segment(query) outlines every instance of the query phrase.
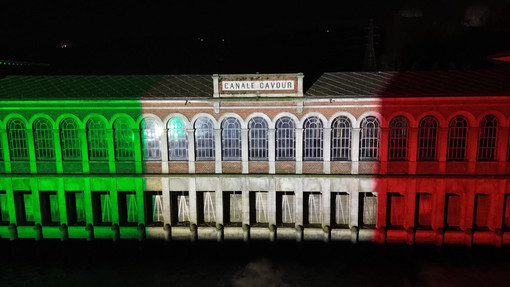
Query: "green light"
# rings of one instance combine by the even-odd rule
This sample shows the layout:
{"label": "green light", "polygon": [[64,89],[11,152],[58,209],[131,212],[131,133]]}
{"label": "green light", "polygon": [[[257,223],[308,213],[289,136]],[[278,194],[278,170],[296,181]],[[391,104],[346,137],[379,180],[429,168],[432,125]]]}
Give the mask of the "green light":
{"label": "green light", "polygon": [[170,137],[171,137],[175,139],[180,138],[185,136],[185,124],[181,118],[179,117],[173,117],[169,122],[169,131]]}

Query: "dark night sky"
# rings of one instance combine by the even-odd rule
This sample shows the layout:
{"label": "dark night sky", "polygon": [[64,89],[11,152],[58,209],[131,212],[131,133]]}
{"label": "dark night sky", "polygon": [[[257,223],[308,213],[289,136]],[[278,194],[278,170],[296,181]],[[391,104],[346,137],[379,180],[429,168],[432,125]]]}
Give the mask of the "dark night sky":
{"label": "dark night sky", "polygon": [[[488,66],[487,55],[510,50],[510,0],[473,1],[447,0],[432,1],[408,0],[393,1],[363,0],[348,2],[339,0],[337,6],[330,1],[237,1],[233,0],[187,1],[114,1],[68,0],[46,1],[2,0],[0,24],[0,59],[49,63],[50,67],[38,71],[45,73],[109,74],[206,73],[303,72],[307,75],[318,75],[325,71],[361,71],[366,48],[369,21],[373,17],[375,26],[375,51],[379,70],[409,70],[482,68]],[[72,43],[71,48],[57,48],[60,42]]]}

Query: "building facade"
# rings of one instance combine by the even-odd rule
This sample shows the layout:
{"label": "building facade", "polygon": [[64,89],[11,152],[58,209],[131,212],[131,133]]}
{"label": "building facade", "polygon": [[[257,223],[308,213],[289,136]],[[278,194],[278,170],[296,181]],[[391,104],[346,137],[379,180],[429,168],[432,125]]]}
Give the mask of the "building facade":
{"label": "building facade", "polygon": [[8,76],[0,79],[0,130],[2,150],[0,154],[0,237],[5,238],[49,238],[202,240],[310,240],[420,244],[486,244],[498,246],[510,243],[510,163],[509,128],[510,120],[510,72],[506,70],[483,71],[339,73],[324,73],[305,93],[302,74],[119,76]]}

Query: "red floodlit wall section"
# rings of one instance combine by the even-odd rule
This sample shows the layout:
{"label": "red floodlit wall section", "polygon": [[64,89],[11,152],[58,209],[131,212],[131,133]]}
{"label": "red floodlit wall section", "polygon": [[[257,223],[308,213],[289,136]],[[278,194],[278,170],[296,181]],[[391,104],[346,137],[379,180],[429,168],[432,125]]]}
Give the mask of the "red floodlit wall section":
{"label": "red floodlit wall section", "polygon": [[[489,244],[493,245],[510,244],[510,186],[507,179],[510,169],[510,140],[509,136],[510,104],[507,97],[491,98],[468,95],[464,97],[444,95],[436,98],[423,98],[400,94],[399,75],[398,74],[373,98],[379,98],[376,118],[380,120],[379,155],[373,162],[372,172],[378,175],[372,179],[373,192],[377,197],[377,218],[372,237],[373,241],[383,243],[396,242],[446,244]],[[360,174],[364,158],[363,148],[370,147],[370,142],[360,141]],[[360,138],[365,127],[360,123]]]}

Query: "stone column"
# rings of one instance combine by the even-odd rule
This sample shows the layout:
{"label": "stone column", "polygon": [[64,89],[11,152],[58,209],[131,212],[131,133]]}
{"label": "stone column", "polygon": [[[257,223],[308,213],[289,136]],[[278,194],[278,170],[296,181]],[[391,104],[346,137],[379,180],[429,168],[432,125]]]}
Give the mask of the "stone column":
{"label": "stone column", "polygon": [[447,152],[448,144],[448,128],[446,127],[439,127],[438,141],[437,146],[437,157],[439,161],[439,173],[441,174],[445,173],[446,169]]}
{"label": "stone column", "polygon": [[388,151],[389,147],[388,143],[389,135],[389,129],[387,128],[381,128],[381,134],[379,146],[379,152],[380,168],[379,172],[383,174],[387,173],[387,169]]}
{"label": "stone column", "polygon": [[[170,189],[169,178],[161,178],[162,195],[163,203],[163,214],[164,224],[171,224],[171,220],[172,220],[171,216],[170,195]],[[173,207],[176,208],[178,207]]]}
{"label": "stone column", "polygon": [[160,136],[161,142],[161,159],[162,169],[162,173],[167,173],[169,172],[168,161],[169,156],[168,155],[168,133],[166,128],[162,127],[161,129],[162,131]]}
{"label": "stone column", "polygon": [[198,217],[197,210],[197,200],[196,183],[195,178],[191,177],[187,180],[189,180],[189,197],[190,221],[190,225],[193,224],[198,224],[198,220],[197,215]]}
{"label": "stone column", "polygon": [[322,226],[331,226],[331,195],[330,190],[331,186],[330,179],[328,178],[324,178],[321,182],[322,205]]}
{"label": "stone column", "polygon": [[351,150],[351,162],[352,160],[351,174],[358,174],[359,166],[359,151],[360,133],[360,129],[358,128],[354,128],[352,129]]}
{"label": "stone column", "polygon": [[302,174],[303,172],[303,129],[301,128],[297,128],[295,129],[296,135],[296,174]]}
{"label": "stone column", "polygon": [[269,178],[268,199],[267,198],[268,212],[268,220],[269,225],[276,225],[276,179],[274,178]]}
{"label": "stone column", "polygon": [[331,151],[331,130],[330,128],[327,128],[323,129],[323,172],[326,174],[330,174],[331,166],[330,167]]}
{"label": "stone column", "polygon": [[194,131],[193,129],[189,129],[187,130],[188,140],[188,167],[190,175],[195,173],[195,136]]}
{"label": "stone column", "polygon": [[250,221],[251,221],[250,217],[251,209],[250,211],[249,193],[248,180],[245,176],[242,179],[242,189],[241,187],[242,192],[242,196],[243,218],[242,223],[245,224],[250,225]]}
{"label": "stone column", "polygon": [[468,134],[468,138],[466,154],[466,159],[469,163],[468,168],[468,173],[472,174],[475,173],[476,168],[477,152],[479,129],[478,127],[470,127],[469,130]]}
{"label": "stone column", "polygon": [[504,173],[506,169],[507,154],[509,141],[509,128],[499,126],[498,129],[499,129],[498,142],[496,143],[496,147],[495,158],[499,163],[498,173]]}
{"label": "stone column", "polygon": [[358,226],[359,224],[359,217],[358,219],[359,211],[359,195],[360,189],[359,178],[354,178],[351,180],[350,199],[350,227]]}
{"label": "stone column", "polygon": [[[216,223],[224,225],[224,218],[223,214],[224,210],[223,201],[223,192],[222,177],[218,177],[216,183],[215,191],[216,219]],[[224,207],[227,208],[231,208],[228,206]]]}
{"label": "stone column", "polygon": [[409,153],[408,155],[409,165],[409,169],[408,173],[411,174],[416,174],[417,151],[418,141],[417,136],[418,138],[418,129],[416,128],[411,127],[410,129],[409,127],[408,148]]}
{"label": "stone column", "polygon": [[269,174],[275,174],[275,156],[276,154],[275,129],[268,129],[268,156],[269,170]]}
{"label": "stone column", "polygon": [[222,173],[222,150],[221,146],[222,142],[221,133],[221,129],[216,129],[214,130],[215,136],[215,173]]}
{"label": "stone column", "polygon": [[241,140],[242,160],[242,173],[245,174],[249,173],[249,154],[248,147],[249,149],[248,136],[248,129],[242,129],[241,132]]}
{"label": "stone column", "polygon": [[302,225],[304,224],[303,212],[305,203],[304,201],[303,188],[304,182],[303,178],[297,178],[295,181],[295,187],[294,185],[295,191],[295,226]]}

